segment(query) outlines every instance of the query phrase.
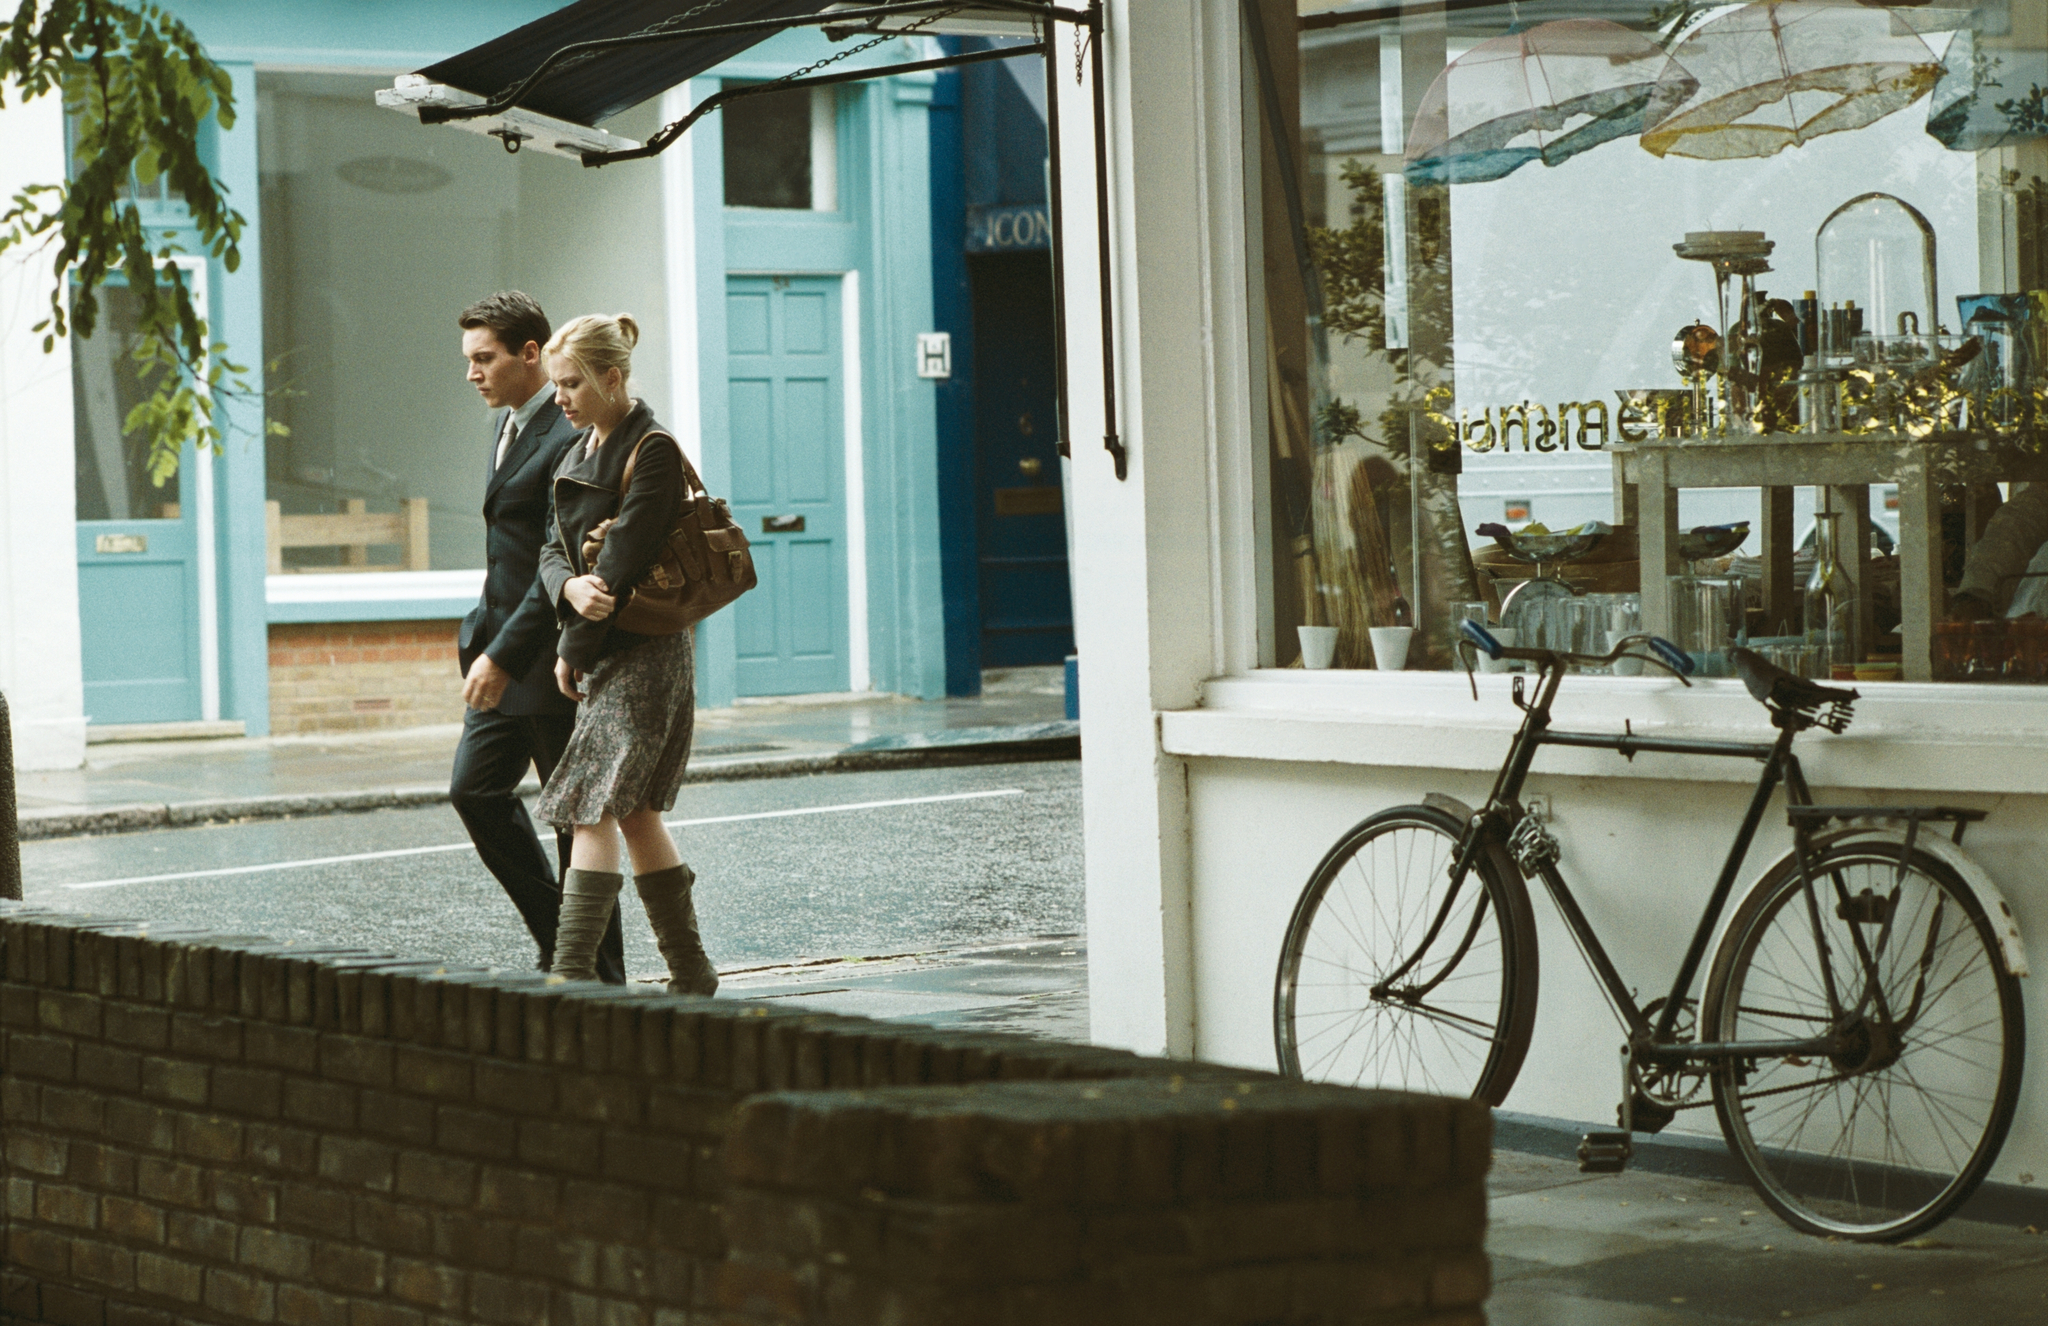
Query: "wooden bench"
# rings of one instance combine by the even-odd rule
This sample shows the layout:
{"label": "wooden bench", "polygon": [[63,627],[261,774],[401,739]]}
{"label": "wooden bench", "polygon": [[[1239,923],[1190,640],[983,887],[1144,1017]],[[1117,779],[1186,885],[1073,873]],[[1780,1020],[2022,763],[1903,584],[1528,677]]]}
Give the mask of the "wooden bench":
{"label": "wooden bench", "polygon": [[[380,572],[430,569],[428,537],[428,499],[422,498],[402,499],[397,513],[368,513],[363,499],[345,499],[342,512],[285,516],[278,501],[266,502],[267,568],[272,575],[305,572]],[[286,567],[282,559],[285,548],[338,547],[343,552],[340,566]],[[369,548],[373,545],[396,545],[403,550],[398,563],[370,563]]]}

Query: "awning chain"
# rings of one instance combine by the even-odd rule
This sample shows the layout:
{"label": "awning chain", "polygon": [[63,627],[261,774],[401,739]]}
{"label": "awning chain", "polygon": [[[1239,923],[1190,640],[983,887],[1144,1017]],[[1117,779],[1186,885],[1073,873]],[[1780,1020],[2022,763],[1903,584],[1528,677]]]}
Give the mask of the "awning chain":
{"label": "awning chain", "polygon": [[920,29],[961,12],[966,6],[961,5],[935,12],[912,21],[902,28],[880,34],[860,44],[832,54],[809,65],[771,81],[771,85],[787,82],[808,76],[820,70],[895,39],[912,35]]}
{"label": "awning chain", "polygon": [[[674,31],[709,12],[724,7],[731,0],[705,0],[680,14],[671,15],[632,33],[626,34],[628,38],[651,37]],[[600,57],[604,51],[592,50],[569,57],[550,71],[549,77],[556,77]],[[523,80],[516,79],[501,90],[493,100],[507,99]]]}

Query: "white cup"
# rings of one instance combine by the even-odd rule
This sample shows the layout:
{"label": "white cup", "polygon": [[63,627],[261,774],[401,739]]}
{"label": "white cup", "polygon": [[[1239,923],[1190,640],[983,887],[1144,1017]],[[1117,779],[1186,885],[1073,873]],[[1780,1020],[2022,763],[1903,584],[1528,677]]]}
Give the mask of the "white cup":
{"label": "white cup", "polygon": [[1305,625],[1297,627],[1301,650],[1302,665],[1306,669],[1321,670],[1331,668],[1338,639],[1338,628],[1333,626],[1314,626]]}
{"label": "white cup", "polygon": [[1403,670],[1414,628],[1403,626],[1368,628],[1376,665],[1379,670]]}
{"label": "white cup", "polygon": [[[1478,671],[1490,673],[1500,673],[1512,671],[1516,665],[1513,660],[1493,658],[1483,651],[1479,651],[1477,659]],[[1505,648],[1515,646],[1518,632],[1513,628],[1493,626],[1487,628],[1490,634]]]}

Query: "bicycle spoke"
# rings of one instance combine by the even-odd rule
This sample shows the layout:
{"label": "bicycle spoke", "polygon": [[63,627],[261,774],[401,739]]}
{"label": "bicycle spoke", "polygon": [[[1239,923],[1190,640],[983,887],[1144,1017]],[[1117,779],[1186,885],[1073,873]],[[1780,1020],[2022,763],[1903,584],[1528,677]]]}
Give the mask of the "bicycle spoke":
{"label": "bicycle spoke", "polygon": [[[1509,962],[1495,886],[1480,863],[1469,867],[1456,892],[1450,888],[1461,840],[1438,820],[1390,815],[1386,825],[1359,832],[1352,844],[1325,864],[1291,932],[1280,992],[1283,1063],[1290,1052],[1297,1072],[1321,1080],[1473,1095],[1510,1039],[1503,1029]],[[1370,991],[1382,985],[1389,993],[1375,1000]]]}
{"label": "bicycle spoke", "polygon": [[[1894,847],[1826,849],[1813,874],[1829,902],[1817,921],[1796,879],[1781,879],[1743,934],[1727,938],[1739,955],[1715,1010],[1715,1036],[1731,1040],[1781,1038],[1795,1027],[1836,1037],[1838,1049],[1828,1054],[1768,1059],[1715,1077],[1715,1098],[1731,1142],[1774,1208],[1808,1232],[1890,1238],[1936,1223],[1979,1181],[2010,1120],[2013,1078],[2008,1052],[2010,979],[1998,964],[1988,924],[1915,855],[1907,871]],[[1831,1016],[1820,953],[1859,954],[1839,973],[1840,1018]],[[1890,904],[1875,920],[1853,901],[1867,893]]]}

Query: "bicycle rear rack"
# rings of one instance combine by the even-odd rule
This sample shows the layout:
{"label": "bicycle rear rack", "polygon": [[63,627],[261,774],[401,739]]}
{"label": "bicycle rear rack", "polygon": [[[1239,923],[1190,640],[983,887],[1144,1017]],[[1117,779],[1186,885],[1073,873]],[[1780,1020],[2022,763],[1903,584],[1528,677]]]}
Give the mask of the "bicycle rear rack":
{"label": "bicycle rear rack", "polygon": [[1918,826],[1923,823],[1953,823],[1952,841],[1960,845],[1967,825],[1985,820],[1989,812],[1957,807],[1911,807],[1889,806],[1794,805],[1787,807],[1788,823],[1797,830],[1803,822],[1824,824],[1837,819],[1847,823],[1860,819],[1900,821],[1907,824],[1909,836],[1917,836]]}

